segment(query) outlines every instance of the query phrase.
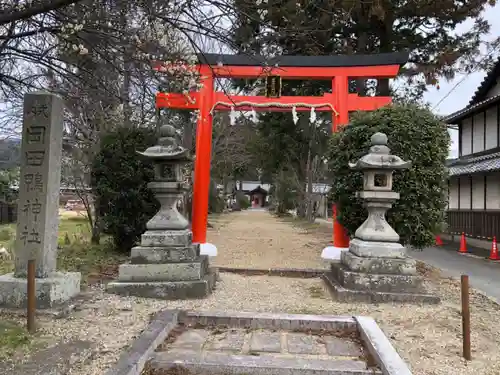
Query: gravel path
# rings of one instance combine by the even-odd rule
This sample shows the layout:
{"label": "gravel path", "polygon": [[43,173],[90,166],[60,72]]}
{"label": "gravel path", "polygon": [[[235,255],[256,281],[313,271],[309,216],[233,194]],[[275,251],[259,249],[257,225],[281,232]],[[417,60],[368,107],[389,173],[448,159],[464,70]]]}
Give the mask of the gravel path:
{"label": "gravel path", "polygon": [[[368,315],[374,317],[400,354],[411,365],[414,375],[500,375],[500,353],[497,346],[500,341],[500,327],[497,323],[499,306],[486,297],[475,292],[471,296],[473,361],[466,363],[461,357],[460,287],[458,281],[441,278],[436,270],[423,269],[429,280],[427,288],[441,296],[443,302],[437,306],[342,304],[332,301],[319,279],[298,279],[264,276],[248,277],[224,272],[214,292],[208,299],[188,301],[163,301],[147,299],[121,297],[104,293],[102,287],[95,287],[87,292],[86,301],[70,317],[58,320],[40,317],[41,332],[51,337],[51,341],[80,339],[94,342],[96,346],[92,362],[84,367],[75,367],[71,375],[102,375],[118,358],[121,352],[146,326],[151,315],[161,309],[174,308],[201,310],[278,312],[337,315]],[[220,217],[214,220],[215,229],[210,233],[210,240],[217,244],[223,261],[218,260],[218,264],[238,265],[248,267],[250,262],[245,262],[243,249],[258,251],[260,256],[246,254],[251,258],[253,267],[277,266],[270,259],[283,267],[314,267],[314,257],[318,257],[324,237],[313,230],[307,235],[303,229],[294,228],[288,223],[280,223],[266,213],[243,212]],[[314,243],[314,247],[304,255],[298,250],[308,243]]]}
{"label": "gravel path", "polygon": [[461,321],[459,303],[460,290],[457,281],[443,279],[430,286],[442,296],[443,304],[435,306],[342,304],[332,301],[324,289],[322,282],[317,279],[293,279],[264,276],[247,277],[239,275],[222,273],[222,279],[213,295],[204,300],[186,301],[163,301],[121,297],[106,294],[100,289],[94,289],[91,293],[92,299],[68,319],[55,320],[41,319],[43,330],[57,339],[74,339],[89,340],[98,344],[93,362],[85,367],[73,369],[72,375],[100,375],[117,360],[122,348],[130,343],[145,327],[151,314],[161,309],[170,308],[194,309],[199,310],[281,312],[314,314],[367,315],[374,317],[400,354],[411,365],[414,375],[498,375],[500,371],[500,354],[496,348],[500,338],[500,327],[495,323],[498,315],[498,306],[483,296],[475,293],[471,296],[473,361],[466,363],[461,358]]}
{"label": "gravel path", "polygon": [[274,217],[266,211],[256,211],[248,210],[224,215],[210,221],[214,227],[208,231],[208,242],[215,244],[218,249],[218,255],[215,261],[215,265],[219,266],[241,268],[258,268],[262,269],[275,268],[324,268],[325,266],[320,256],[322,250],[330,240],[329,235],[312,236],[307,228],[297,226]]}

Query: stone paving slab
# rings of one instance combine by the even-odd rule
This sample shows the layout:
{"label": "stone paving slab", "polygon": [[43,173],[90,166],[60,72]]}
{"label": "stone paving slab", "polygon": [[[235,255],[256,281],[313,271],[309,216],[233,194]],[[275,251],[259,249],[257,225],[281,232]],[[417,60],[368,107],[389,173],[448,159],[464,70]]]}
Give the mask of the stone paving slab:
{"label": "stone paving slab", "polygon": [[324,354],[323,348],[318,342],[312,335],[305,335],[301,333],[288,333],[286,336],[288,353],[293,354],[309,354],[313,355],[318,354]]}
{"label": "stone paving slab", "polygon": [[322,338],[326,345],[326,350],[329,356],[351,356],[355,357],[364,355],[360,345],[350,340],[343,339],[338,337],[331,336],[327,336]]}
{"label": "stone paving slab", "polygon": [[311,375],[411,375],[409,369],[372,318],[366,317],[346,317],[236,312],[194,312],[166,310],[156,315],[150,324],[106,375],[139,375],[146,371],[150,375],[159,375],[176,368],[179,373],[194,375]]}
{"label": "stone paving slab", "polygon": [[278,353],[282,351],[281,338],[281,333],[279,332],[258,331],[252,333],[251,337],[250,346],[250,352],[273,352]]}
{"label": "stone paving slab", "polygon": [[207,340],[210,334],[210,332],[206,330],[198,329],[194,329],[183,332],[180,336],[176,338],[175,343],[175,347],[182,348],[194,350],[201,351],[203,346]]}
{"label": "stone paving slab", "polygon": [[170,338],[167,345],[160,350],[218,351],[226,351],[238,354],[250,354],[255,355],[275,353],[286,354],[292,354],[300,356],[309,356],[338,357],[361,358],[365,355],[361,343],[350,337],[339,337],[326,334],[314,334],[303,332],[237,329],[219,329],[214,327],[205,329],[196,328],[192,329],[188,328],[172,341]]}
{"label": "stone paving slab", "polygon": [[198,324],[204,326],[224,326],[234,328],[265,329],[311,331],[319,331],[326,330],[330,331],[339,330],[346,333],[350,332],[354,333],[357,332],[357,324],[355,319],[351,316],[314,315],[302,314],[272,313],[238,312],[193,312],[189,311],[184,313],[179,316],[179,322],[187,325],[194,324]]}
{"label": "stone paving slab", "polygon": [[[241,330],[228,330],[228,331],[216,334],[211,337],[209,342],[207,342],[206,349],[209,350],[220,350],[225,351],[225,350],[238,352],[242,350],[243,346],[245,340],[246,332]],[[206,331],[209,336],[211,331]]]}
{"label": "stone paving slab", "polygon": [[268,355],[255,356],[251,355],[230,355],[226,353],[214,352],[197,353],[173,351],[174,352],[155,352],[149,364],[153,374],[158,369],[167,370],[180,367],[186,370],[191,375],[217,375],[221,374],[228,375],[290,375],[383,375],[379,370],[368,369],[364,361],[343,359],[337,360],[306,359],[294,358],[284,358]]}

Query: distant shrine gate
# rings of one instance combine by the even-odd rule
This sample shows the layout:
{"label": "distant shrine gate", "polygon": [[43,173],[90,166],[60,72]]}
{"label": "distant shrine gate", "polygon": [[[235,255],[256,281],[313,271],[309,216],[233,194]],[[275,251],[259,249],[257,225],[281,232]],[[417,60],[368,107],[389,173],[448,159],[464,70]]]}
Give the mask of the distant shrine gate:
{"label": "distant shrine gate", "polygon": [[[298,111],[332,111],[332,131],[336,132],[339,127],[349,123],[349,112],[360,110],[371,111],[391,103],[391,97],[362,97],[348,92],[348,80],[352,78],[391,78],[396,77],[401,66],[407,62],[408,52],[368,55],[304,56],[283,56],[271,59],[258,56],[211,54],[198,54],[198,67],[201,78],[201,89],[197,92],[190,92],[188,97],[181,93],[156,93],[156,107],[200,111],[196,131],[196,152],[192,208],[192,222],[193,242],[202,244],[206,243],[206,237],[208,216],[213,110],[228,111],[236,108],[241,111],[284,111],[291,112],[294,107]],[[267,96],[236,96],[214,91],[214,78],[273,78],[267,81]],[[268,92],[274,88],[281,88],[281,78],[303,80],[330,80],[332,84],[332,93],[327,93],[320,97],[308,96],[281,96],[276,92]],[[336,209],[334,204],[333,209],[333,246],[337,248],[349,248],[349,238],[346,231],[336,219]],[[168,66],[159,64],[154,69],[161,71]]]}

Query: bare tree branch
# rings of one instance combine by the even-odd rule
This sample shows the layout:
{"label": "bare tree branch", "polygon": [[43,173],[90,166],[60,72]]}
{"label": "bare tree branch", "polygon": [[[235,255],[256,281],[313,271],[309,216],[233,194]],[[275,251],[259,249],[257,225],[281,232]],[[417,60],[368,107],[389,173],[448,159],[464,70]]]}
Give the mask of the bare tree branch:
{"label": "bare tree branch", "polygon": [[4,15],[0,15],[0,26],[16,21],[25,20],[43,13],[45,13],[77,3],[83,0],[44,0],[39,3],[22,10],[15,11],[7,9],[1,9],[6,12]]}

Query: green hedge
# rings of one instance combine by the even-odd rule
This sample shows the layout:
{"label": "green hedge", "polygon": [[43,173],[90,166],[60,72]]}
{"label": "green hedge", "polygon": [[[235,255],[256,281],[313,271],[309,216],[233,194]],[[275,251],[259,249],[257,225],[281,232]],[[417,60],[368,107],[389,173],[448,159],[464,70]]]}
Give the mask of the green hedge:
{"label": "green hedge", "polygon": [[401,237],[401,243],[419,248],[433,245],[435,234],[441,230],[444,220],[446,204],[447,175],[445,161],[449,152],[450,138],[445,124],[428,110],[411,105],[399,106],[393,105],[371,112],[360,112],[353,115],[350,124],[332,136],[329,154],[329,169],[332,179],[332,199],[339,203],[340,211],[339,220],[347,229],[351,236],[367,217],[367,213],[359,199],[355,197],[355,192],[362,190],[362,173],[348,168],[348,162],[354,162],[369,151],[370,137],[377,132],[386,133],[392,153],[406,160],[412,161],[412,167],[407,170],[394,173],[393,190],[400,193],[401,197],[388,213],[388,221]]}
{"label": "green hedge", "polygon": [[92,187],[95,194],[95,204],[102,218],[104,232],[112,236],[115,245],[120,251],[127,252],[135,245],[140,236],[146,229],[146,223],[158,210],[160,206],[153,194],[147,187],[148,182],[153,181],[154,173],[152,163],[143,160],[137,151],[142,151],[156,143],[156,136],[153,130],[138,128],[131,129],[123,128],[115,132],[103,136],[100,145],[100,150],[94,160],[92,167]]}

